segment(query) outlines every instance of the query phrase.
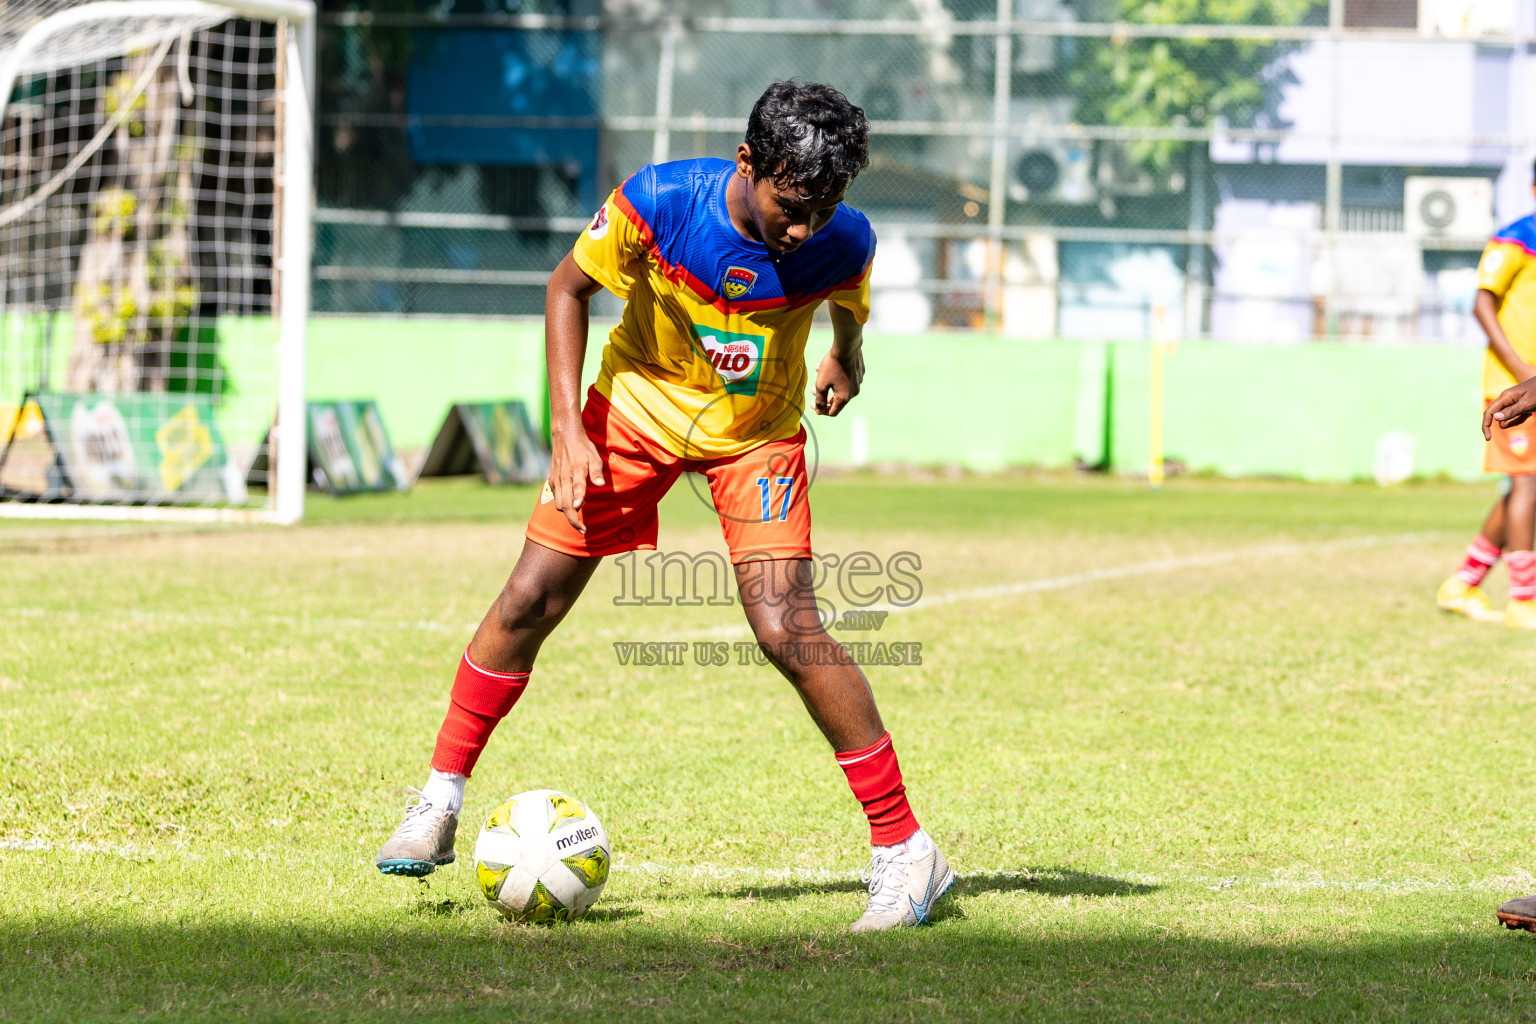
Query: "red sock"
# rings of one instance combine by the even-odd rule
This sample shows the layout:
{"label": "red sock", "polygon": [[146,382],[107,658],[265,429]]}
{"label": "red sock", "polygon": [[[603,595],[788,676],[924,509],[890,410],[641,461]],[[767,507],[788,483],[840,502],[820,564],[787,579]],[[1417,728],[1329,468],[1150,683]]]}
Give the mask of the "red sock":
{"label": "red sock", "polygon": [[1536,555],[1531,551],[1511,551],[1506,553],[1505,558],[1509,576],[1509,596],[1511,600],[1536,600]]}
{"label": "red sock", "polygon": [[863,806],[870,824],[872,845],[881,846],[895,845],[909,838],[920,827],[908,804],[901,773],[890,735],[886,733],[872,746],[859,750],[835,753],[838,763],[843,769],[853,793]]}
{"label": "red sock", "polygon": [[471,662],[467,649],[458,668],[451,693],[450,705],[438,735],[431,765],[437,771],[469,776],[496,726],[518,700],[527,684],[530,673],[499,673],[482,669]]}
{"label": "red sock", "polygon": [[1502,553],[1500,548],[1495,545],[1479,534],[1467,548],[1465,561],[1455,574],[1458,578],[1471,587],[1479,586],[1488,573],[1498,562]]}

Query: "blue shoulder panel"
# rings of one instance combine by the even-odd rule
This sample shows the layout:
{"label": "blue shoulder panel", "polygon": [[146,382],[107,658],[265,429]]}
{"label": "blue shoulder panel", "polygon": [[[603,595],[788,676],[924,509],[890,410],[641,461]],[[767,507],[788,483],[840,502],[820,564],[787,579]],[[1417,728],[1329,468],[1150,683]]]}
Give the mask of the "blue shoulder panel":
{"label": "blue shoulder panel", "polygon": [[841,204],[830,222],[797,251],[774,259],[765,246],[743,239],[731,224],[724,198],[726,185],[735,163],[713,157],[645,166],[621,187],[621,193],[647,236],[664,274],[676,283],[685,284],[704,301],[727,313],[790,306],[818,299],[830,291],[857,281],[867,269],[874,251],[874,235],[864,215]]}
{"label": "blue shoulder panel", "polygon": [[786,295],[792,304],[819,296],[858,280],[867,269],[874,255],[875,243],[874,232],[863,214],[844,204],[840,204],[830,222],[799,249],[778,261],[778,275]]}
{"label": "blue shoulder panel", "polygon": [[630,208],[624,211],[638,221],[643,232],[648,227],[654,232],[655,210],[655,199],[657,187],[655,166],[647,164],[620,185],[619,194]]}
{"label": "blue shoulder panel", "polygon": [[1491,241],[1511,243],[1519,245],[1529,253],[1536,255],[1536,215],[1531,215],[1516,221],[1502,228],[1493,237]]}

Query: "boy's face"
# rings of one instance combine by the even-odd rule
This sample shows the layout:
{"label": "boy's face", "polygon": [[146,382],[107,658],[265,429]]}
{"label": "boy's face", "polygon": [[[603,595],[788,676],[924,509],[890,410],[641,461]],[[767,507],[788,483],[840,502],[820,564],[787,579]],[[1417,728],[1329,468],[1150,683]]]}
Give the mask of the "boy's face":
{"label": "boy's face", "polygon": [[746,179],[747,208],[759,237],[771,251],[792,252],[830,222],[846,189],[831,195],[810,195],[792,181],[753,177],[749,147],[744,143],[738,147],[737,173]]}

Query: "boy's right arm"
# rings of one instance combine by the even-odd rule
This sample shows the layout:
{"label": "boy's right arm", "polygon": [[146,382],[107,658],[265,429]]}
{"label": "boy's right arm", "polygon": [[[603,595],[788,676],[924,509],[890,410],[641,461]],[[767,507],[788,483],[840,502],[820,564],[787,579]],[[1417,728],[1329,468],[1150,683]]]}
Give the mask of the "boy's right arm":
{"label": "boy's right arm", "polygon": [[589,300],[602,286],[579,267],[572,255],[568,253],[552,274],[546,289],[546,364],[550,395],[551,466],[549,482],[557,507],[579,533],[586,533],[580,514],[589,482],[600,487],[603,483],[603,464],[595,446],[587,436],[581,420],[581,379],[589,327]]}
{"label": "boy's right arm", "polygon": [[1482,427],[1485,440],[1491,440],[1493,426],[1497,424],[1502,428],[1517,426],[1527,420],[1536,409],[1536,377],[1507,389],[1491,402],[1485,411]]}

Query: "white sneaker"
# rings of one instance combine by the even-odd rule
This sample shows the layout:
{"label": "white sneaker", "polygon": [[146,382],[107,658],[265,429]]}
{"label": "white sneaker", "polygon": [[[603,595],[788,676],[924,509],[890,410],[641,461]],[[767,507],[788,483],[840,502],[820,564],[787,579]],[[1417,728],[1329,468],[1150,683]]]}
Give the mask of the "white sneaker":
{"label": "white sneaker", "polygon": [[414,794],[407,802],[404,819],[381,849],[376,862],[381,873],[417,877],[432,873],[439,866],[452,863],[455,859],[454,844],[458,816],[426,802],[419,791],[413,788],[409,791]]}
{"label": "white sneaker", "polygon": [[850,928],[855,933],[921,925],[927,920],[935,904],[953,884],[954,875],[942,853],[931,843],[928,852],[919,856],[875,854],[862,876],[870,888],[866,911]]}

